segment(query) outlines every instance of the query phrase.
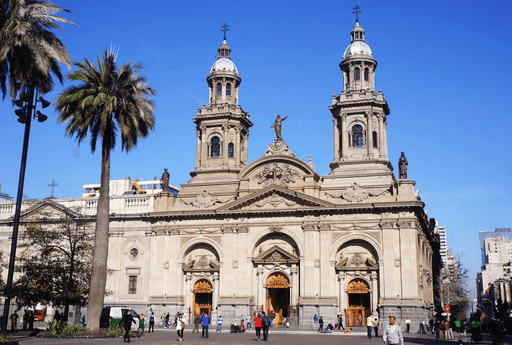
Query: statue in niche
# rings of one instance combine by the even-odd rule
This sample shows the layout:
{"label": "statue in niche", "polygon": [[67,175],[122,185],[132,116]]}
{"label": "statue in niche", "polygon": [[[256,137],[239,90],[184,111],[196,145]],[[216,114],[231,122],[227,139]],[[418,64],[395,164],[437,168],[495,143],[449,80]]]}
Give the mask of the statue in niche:
{"label": "statue in niche", "polygon": [[272,124],[271,128],[274,128],[276,135],[276,139],[279,141],[283,141],[281,131],[281,122],[285,120],[288,116],[288,115],[283,118],[282,119],[278,113],[273,125]]}
{"label": "statue in niche", "polygon": [[170,175],[167,168],[164,168],[164,171],[161,177],[161,181],[162,189],[163,192],[168,192],[169,185],[169,181]]}
{"label": "statue in niche", "polygon": [[407,179],[407,168],[408,162],[404,154],[404,152],[401,152],[401,157],[400,157],[398,162],[399,168],[399,178],[402,179]]}

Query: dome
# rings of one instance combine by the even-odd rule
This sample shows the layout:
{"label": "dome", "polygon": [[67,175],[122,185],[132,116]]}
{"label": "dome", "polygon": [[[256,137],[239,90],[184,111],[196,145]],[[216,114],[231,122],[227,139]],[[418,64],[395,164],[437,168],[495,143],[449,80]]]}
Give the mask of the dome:
{"label": "dome", "polygon": [[232,71],[238,74],[238,73],[237,69],[235,65],[230,59],[226,58],[219,58],[214,64],[211,69],[210,73],[214,72],[215,71],[221,71],[226,68],[226,71]]}
{"label": "dome", "polygon": [[343,59],[347,58],[349,54],[355,55],[354,54],[372,55],[372,52],[369,46],[363,41],[355,41],[349,45],[346,49],[343,56]]}

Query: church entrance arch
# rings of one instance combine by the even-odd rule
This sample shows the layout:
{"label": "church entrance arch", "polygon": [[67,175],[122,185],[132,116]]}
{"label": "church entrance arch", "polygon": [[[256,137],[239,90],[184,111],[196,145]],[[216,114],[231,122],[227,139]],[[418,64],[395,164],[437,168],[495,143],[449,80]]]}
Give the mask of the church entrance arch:
{"label": "church entrance arch", "polygon": [[366,325],[366,318],[373,313],[370,304],[370,290],[369,286],[367,282],[361,279],[355,279],[350,282],[347,287],[348,293],[348,303],[347,322],[349,327],[361,327]]}
{"label": "church entrance arch", "polygon": [[290,284],[288,279],[286,275],[282,273],[273,273],[267,278],[266,285],[267,289],[266,308],[266,312],[269,316],[272,310],[275,314],[275,325],[280,325],[283,319],[289,317],[290,297]]}
{"label": "church entrance arch", "polygon": [[202,313],[206,313],[211,316],[212,304],[212,284],[207,280],[198,280],[194,285],[194,292],[193,315],[201,315]]}

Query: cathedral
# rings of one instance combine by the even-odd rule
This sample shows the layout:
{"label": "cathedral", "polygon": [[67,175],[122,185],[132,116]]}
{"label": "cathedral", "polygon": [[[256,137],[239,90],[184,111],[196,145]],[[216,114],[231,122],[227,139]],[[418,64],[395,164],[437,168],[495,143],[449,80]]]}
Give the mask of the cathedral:
{"label": "cathedral", "polygon": [[[196,156],[190,180],[179,188],[170,186],[165,176],[147,191],[129,179],[112,181],[125,187],[112,188],[109,251],[107,289],[106,304],[128,306],[146,314],[182,311],[191,320],[196,313],[208,312],[214,322],[220,314],[226,321],[263,311],[276,313],[276,325],[286,316],[293,325],[312,326],[314,314],[333,324],[341,314],[347,327],[364,326],[368,316],[382,319],[394,314],[399,321],[409,317],[414,324],[430,315],[429,305],[434,302],[434,282],[439,266],[439,245],[433,232],[434,224],[426,215],[423,202],[414,188],[415,182],[407,178],[407,161],[402,154],[396,177],[388,156],[386,132],[390,110],[382,92],[376,92],[374,80],[377,62],[365,40],[365,30],[357,22],[347,37],[348,44],[339,66],[343,75],[343,91],[333,97],[329,107],[333,128],[332,144],[325,140],[326,149],[334,148],[329,174],[320,177],[312,163],[297,158],[281,136],[281,122],[287,118],[277,116],[273,126],[276,137],[258,159],[248,162],[249,134],[253,124],[239,102],[240,75],[231,57],[232,51],[225,38],[218,49],[218,57],[207,75],[209,102],[197,110],[195,118]],[[36,207],[43,208],[81,204],[92,216],[96,213],[97,191],[92,185],[80,199],[45,199]],[[0,208],[0,230],[5,241],[0,244],[6,253],[13,212],[5,203]],[[23,217],[29,216],[34,207],[24,209]]]}

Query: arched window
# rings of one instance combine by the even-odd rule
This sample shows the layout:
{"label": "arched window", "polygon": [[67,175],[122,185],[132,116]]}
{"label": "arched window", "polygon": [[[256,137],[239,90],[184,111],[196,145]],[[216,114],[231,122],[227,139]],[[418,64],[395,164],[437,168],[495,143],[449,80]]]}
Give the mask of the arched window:
{"label": "arched window", "polygon": [[217,83],[217,95],[222,95],[222,85],[221,83]]}
{"label": "arched window", "polygon": [[211,139],[211,157],[219,157],[220,155],[220,141],[219,137],[215,136]]}
{"label": "arched window", "polygon": [[361,80],[360,79],[360,68],[358,67],[357,66],[354,70],[354,79],[357,81]]}
{"label": "arched window", "polygon": [[377,132],[375,131],[373,131],[372,135],[373,147],[377,148],[378,146],[378,139]]}
{"label": "arched window", "polygon": [[233,158],[234,156],[234,145],[233,143],[229,143],[228,146],[228,156],[229,158]]}
{"label": "arched window", "polygon": [[361,125],[356,125],[352,127],[352,139],[353,147],[359,147],[363,146],[364,143],[363,138],[363,129]]}
{"label": "arched window", "polygon": [[367,68],[365,68],[364,73],[364,79],[365,81],[369,81],[369,69]]}
{"label": "arched window", "polygon": [[226,85],[226,95],[230,96],[231,94],[231,84],[229,83],[227,84]]}

